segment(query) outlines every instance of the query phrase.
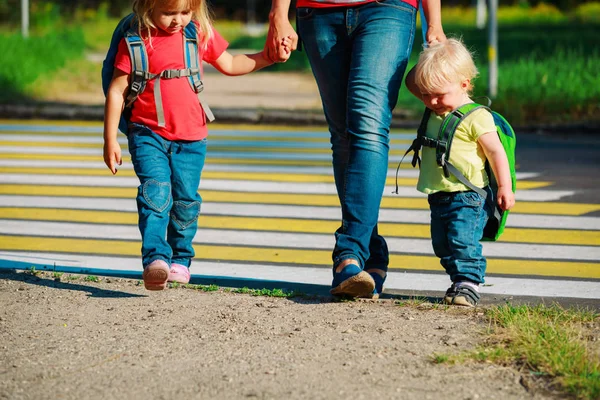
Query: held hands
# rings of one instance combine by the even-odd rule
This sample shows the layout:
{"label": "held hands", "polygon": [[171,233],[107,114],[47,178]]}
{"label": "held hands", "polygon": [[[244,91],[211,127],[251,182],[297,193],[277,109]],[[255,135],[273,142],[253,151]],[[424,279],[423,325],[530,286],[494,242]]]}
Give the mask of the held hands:
{"label": "held hands", "polygon": [[117,165],[122,165],[121,150],[119,143],[115,139],[114,141],[105,141],[104,145],[103,154],[104,161],[105,163],[114,176],[117,172]]}
{"label": "held hands", "polygon": [[428,28],[426,35],[426,39],[428,44],[429,45],[433,44],[437,42],[443,42],[447,39],[445,34],[441,25],[429,25]]}
{"label": "held hands", "polygon": [[286,16],[285,18],[280,18],[276,16],[271,19],[263,53],[266,59],[273,63],[284,62],[288,60],[293,50],[296,50],[298,41],[298,37]]}
{"label": "held hands", "polygon": [[515,196],[510,187],[499,186],[497,194],[497,201],[498,205],[503,211],[510,210],[514,206],[515,202]]}

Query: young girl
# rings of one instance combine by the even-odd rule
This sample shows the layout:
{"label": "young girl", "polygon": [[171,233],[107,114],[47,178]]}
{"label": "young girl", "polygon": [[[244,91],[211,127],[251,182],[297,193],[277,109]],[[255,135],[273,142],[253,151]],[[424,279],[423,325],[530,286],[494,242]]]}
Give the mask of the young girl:
{"label": "young girl", "polygon": [[[452,175],[446,177],[436,160],[436,148],[424,147],[417,189],[427,194],[431,212],[431,232],[434,251],[453,282],[443,298],[445,303],[466,306],[475,306],[479,300],[479,284],[484,282],[486,263],[480,242],[489,212],[484,198],[460,182]],[[450,112],[467,103],[473,103],[469,96],[472,87],[472,80],[479,74],[470,53],[459,40],[449,39],[445,42],[432,44],[422,52],[414,71],[414,83],[419,92],[413,92],[432,112],[427,125],[426,136],[437,140],[439,128],[445,116]],[[498,136],[492,115],[485,108],[470,113],[456,130],[452,143],[452,150],[449,161],[475,186],[487,189],[489,181],[485,169],[485,161],[489,162],[498,182],[497,203],[502,210],[509,210],[515,202],[507,157]],[[414,87],[407,81],[407,86]]]}
{"label": "young girl", "polygon": [[[129,121],[128,144],[135,172],[140,181],[137,197],[140,230],[142,238],[143,279],[147,290],[163,290],[168,281],[186,283],[190,280],[189,266],[195,254],[192,244],[197,228],[197,224],[202,198],[197,192],[205,159],[207,130],[205,114],[196,95],[189,84],[187,77],[159,81],[165,123],[158,123],[154,92],[155,80],[149,80],[145,89],[133,104]],[[199,33],[198,58],[209,63],[225,75],[243,75],[272,64],[262,53],[233,56],[225,50],[229,44],[212,28],[205,0],[135,0],[133,4],[135,19],[146,48],[150,73],[156,74],[168,69],[185,69],[183,41],[184,29],[188,23],[196,23]],[[126,41],[121,39],[116,57],[114,74],[107,93],[104,126],[104,161],[113,174],[117,174],[117,165],[121,165],[121,149],[117,140],[118,124],[130,84],[132,67]]]}

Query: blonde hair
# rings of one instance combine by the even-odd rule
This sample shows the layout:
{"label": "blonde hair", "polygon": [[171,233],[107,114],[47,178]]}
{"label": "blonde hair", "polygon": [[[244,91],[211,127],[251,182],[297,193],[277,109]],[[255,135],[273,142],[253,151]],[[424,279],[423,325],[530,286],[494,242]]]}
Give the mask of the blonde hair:
{"label": "blonde hair", "polygon": [[470,52],[460,40],[456,39],[447,39],[446,41],[432,44],[421,52],[418,62],[415,69],[415,83],[423,93],[434,93],[448,84],[459,83],[469,79],[469,86],[466,91],[469,92],[473,89],[472,80],[477,77],[478,71]]}
{"label": "blonde hair", "polygon": [[146,37],[151,40],[151,29],[157,29],[151,17],[154,9],[158,6],[176,9],[188,9],[192,11],[192,19],[191,23],[197,22],[200,28],[198,34],[200,43],[205,47],[212,35],[212,21],[206,0],[134,0],[133,5],[133,11],[136,17],[140,36]]}

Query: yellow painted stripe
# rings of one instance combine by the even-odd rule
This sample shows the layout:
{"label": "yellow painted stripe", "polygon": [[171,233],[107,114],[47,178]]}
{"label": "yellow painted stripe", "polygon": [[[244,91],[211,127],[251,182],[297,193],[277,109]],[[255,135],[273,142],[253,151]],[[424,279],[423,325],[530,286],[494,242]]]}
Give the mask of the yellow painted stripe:
{"label": "yellow painted stripe", "polygon": [[[337,195],[292,194],[213,191],[201,190],[200,193],[204,201],[219,203],[227,202],[238,203],[295,205],[312,206],[339,206],[339,201]],[[42,196],[108,198],[135,198],[137,190],[133,188],[61,186],[55,185],[32,185],[0,184],[0,194],[7,195],[19,195]],[[525,214],[560,215],[578,216],[600,211],[600,204],[548,202],[518,202],[511,212]],[[412,209],[429,210],[426,198],[384,197],[381,204],[381,208],[398,209]]]}
{"label": "yellow painted stripe", "polygon": [[[267,154],[272,153],[297,153],[320,154],[331,154],[330,148],[312,148],[290,147],[266,147],[256,146],[251,144],[244,146],[211,145],[208,151],[237,152],[249,152],[247,151],[259,152]],[[58,142],[46,141],[31,142],[29,141],[12,141],[0,140],[0,146],[44,147],[45,148],[77,148],[96,149],[100,150],[103,144],[97,143]],[[406,149],[401,149],[397,150],[390,150],[389,155],[404,155]],[[403,141],[396,141],[396,143],[402,143],[409,144],[413,141],[407,140]],[[122,145],[122,151],[127,150],[127,145]]]}
{"label": "yellow painted stripe", "polygon": [[[242,180],[260,181],[281,182],[299,182],[330,183],[334,182],[333,176],[321,174],[294,174],[280,173],[258,172],[236,172],[214,171],[206,171],[202,173],[203,179]],[[108,169],[90,168],[56,168],[34,167],[0,167],[0,173],[11,174],[63,175],[92,176],[105,176],[109,175]],[[395,185],[415,187],[417,182],[417,178],[398,178],[388,177],[386,181],[386,185]],[[550,182],[532,181],[524,181],[520,183],[520,189],[525,189],[538,188],[550,185]],[[134,170],[128,169],[126,170],[121,170],[118,175],[128,177],[135,176]]]}
{"label": "yellow painted stripe", "polygon": [[[134,256],[139,256],[140,242],[62,238],[46,238],[0,235],[1,249],[5,251],[26,251],[105,255]],[[201,260],[225,261],[242,261],[247,262],[316,265],[330,266],[331,252],[326,250],[308,250],[273,248],[259,248],[243,246],[203,245],[194,245],[195,250]],[[494,259],[488,259],[487,274],[530,275],[600,279],[600,263],[553,262],[549,261]],[[437,258],[429,256],[398,255],[394,254],[390,258],[390,268],[397,269],[442,271]]]}
{"label": "yellow painted stripe", "polygon": [[[199,220],[199,228],[207,228],[241,230],[261,230],[265,231],[315,233],[330,234],[339,228],[339,221],[301,219],[203,215]],[[8,219],[92,223],[132,225],[137,225],[137,213],[130,212],[34,208],[0,207],[0,219]],[[507,228],[502,237],[503,242],[600,246],[600,231],[515,228]],[[430,238],[429,224],[379,223],[379,230],[383,236],[393,237]]]}

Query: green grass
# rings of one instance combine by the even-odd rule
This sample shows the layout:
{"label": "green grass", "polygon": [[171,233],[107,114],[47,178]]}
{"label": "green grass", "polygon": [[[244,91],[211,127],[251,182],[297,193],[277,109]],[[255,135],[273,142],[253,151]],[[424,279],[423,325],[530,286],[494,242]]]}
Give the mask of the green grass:
{"label": "green grass", "polygon": [[546,379],[553,389],[562,391],[580,399],[600,399],[600,349],[597,341],[599,314],[591,311],[574,309],[565,309],[556,305],[551,306],[539,305],[534,307],[526,306],[515,306],[508,304],[486,310],[486,315],[489,322],[488,337],[485,345],[470,353],[453,356],[438,354],[433,355],[433,361],[437,363],[446,362],[452,363],[473,360],[480,362],[492,362],[503,365],[515,366],[531,376]]}
{"label": "green grass", "polygon": [[0,93],[0,102],[13,102],[26,99],[26,87],[41,76],[46,76],[60,69],[69,60],[82,59],[85,45],[81,29],[74,28],[63,31],[47,33],[41,36],[32,36],[26,39],[17,34],[0,34],[0,52],[3,56],[0,65],[0,85],[2,89]]}

